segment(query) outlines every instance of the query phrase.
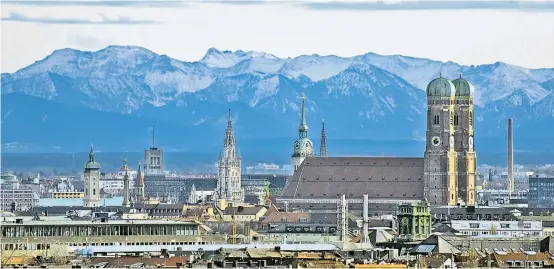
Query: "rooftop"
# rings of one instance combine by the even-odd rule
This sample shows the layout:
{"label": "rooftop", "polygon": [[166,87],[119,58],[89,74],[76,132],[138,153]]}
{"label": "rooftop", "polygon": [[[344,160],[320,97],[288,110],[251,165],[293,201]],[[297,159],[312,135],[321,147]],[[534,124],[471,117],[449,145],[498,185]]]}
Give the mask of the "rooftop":
{"label": "rooftop", "polygon": [[299,168],[290,179],[283,191],[282,198],[322,198],[335,199],[341,195],[346,195],[346,198],[362,198],[364,194],[368,194],[370,199],[421,199],[423,195],[423,158],[362,157],[307,157]]}
{"label": "rooftop", "polygon": [[[46,225],[55,226],[64,226],[87,225],[128,225],[132,224],[139,225],[198,225],[193,222],[182,221],[176,220],[111,220],[111,219],[105,222],[88,220],[72,220],[68,218],[48,219],[44,220],[34,221],[19,217],[4,218],[6,219],[1,222],[1,225],[8,226],[42,226]],[[23,223],[15,223],[16,219],[23,219]]]}

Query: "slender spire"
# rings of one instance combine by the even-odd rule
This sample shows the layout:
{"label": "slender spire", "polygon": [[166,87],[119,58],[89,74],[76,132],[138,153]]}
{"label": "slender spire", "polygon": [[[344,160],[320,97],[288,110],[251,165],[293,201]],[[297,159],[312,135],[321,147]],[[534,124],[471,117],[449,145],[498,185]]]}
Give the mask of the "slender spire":
{"label": "slender spire", "polygon": [[135,185],[137,187],[143,187],[144,185],[144,183],[141,168],[141,163],[139,160],[138,165],[136,180]]}
{"label": "slender spire", "polygon": [[[225,138],[224,142],[224,146],[233,146],[233,151],[234,151],[235,139],[234,132],[232,124],[232,120],[231,111],[229,108],[228,123]],[[234,152],[233,153],[233,158],[234,156]]]}
{"label": "slender spire", "polygon": [[130,205],[129,185],[129,177],[128,172],[127,159],[125,158],[123,162],[123,167],[121,168],[125,170],[123,181],[124,183],[124,195],[123,204],[121,204],[125,207],[129,207]]}
{"label": "slender spire", "polygon": [[305,108],[305,100],[306,98],[303,94],[302,98],[301,113],[301,122],[299,128],[299,138],[307,138],[308,136],[308,126],[306,121]]}
{"label": "slender spire", "polygon": [[327,148],[326,139],[325,124],[323,119],[322,122],[322,126],[320,150],[320,157],[327,157]]}
{"label": "slender spire", "polygon": [[232,122],[231,109],[229,109],[228,112],[228,127],[231,127],[232,129]]}
{"label": "slender spire", "polygon": [[155,128],[153,124],[152,129],[152,148],[156,147],[155,146]]}
{"label": "slender spire", "polygon": [[303,94],[302,98],[301,117],[301,125],[306,125],[305,112],[305,97]]}

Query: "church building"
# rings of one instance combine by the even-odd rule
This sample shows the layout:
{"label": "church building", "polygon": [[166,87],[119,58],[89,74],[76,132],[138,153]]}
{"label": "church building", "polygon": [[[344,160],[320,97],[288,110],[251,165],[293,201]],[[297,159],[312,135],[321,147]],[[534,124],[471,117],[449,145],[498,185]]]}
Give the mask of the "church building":
{"label": "church building", "polygon": [[99,163],[95,161],[95,154],[91,145],[88,162],[85,165],[83,174],[84,178],[85,191],[84,202],[84,207],[99,207],[101,199],[100,198],[100,171],[101,167]]}
{"label": "church building", "polygon": [[303,162],[305,158],[313,155],[313,145],[312,141],[308,138],[308,126],[306,121],[305,108],[305,98],[303,95],[302,99],[301,112],[301,120],[298,131],[299,133],[298,139],[294,142],[293,147],[292,162],[293,172],[296,172],[300,166]]}
{"label": "church building", "polygon": [[[426,145],[423,157],[404,158],[386,157],[331,157],[313,157],[312,144],[308,137],[308,129],[305,117],[305,99],[302,100],[302,117],[299,129],[299,138],[295,141],[292,159],[294,174],[289,178],[281,196],[277,201],[291,208],[312,209],[323,204],[336,204],[337,199],[344,194],[353,203],[361,203],[364,194],[369,194],[370,204],[399,204],[416,202],[426,199],[431,206],[454,205],[462,204],[475,205],[475,188],[476,154],[474,150],[474,134],[473,105],[474,87],[461,76],[452,82],[441,75],[429,83],[426,90],[427,96],[427,118]],[[322,145],[325,138],[322,129]],[[389,207],[382,205],[381,210]],[[326,147],[321,152],[326,152]]]}
{"label": "church building", "polygon": [[241,158],[236,153],[236,142],[232,125],[231,110],[229,110],[228,123],[224,140],[223,153],[220,153],[218,164],[218,175],[217,186],[215,192],[215,197],[216,201],[221,201],[223,200],[227,203],[232,203],[239,204],[244,202],[244,192],[241,187]]}

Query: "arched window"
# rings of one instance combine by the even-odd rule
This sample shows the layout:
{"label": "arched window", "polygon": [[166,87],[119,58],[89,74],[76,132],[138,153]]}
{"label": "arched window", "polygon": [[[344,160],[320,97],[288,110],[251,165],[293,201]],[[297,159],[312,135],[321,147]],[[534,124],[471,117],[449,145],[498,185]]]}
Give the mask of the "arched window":
{"label": "arched window", "polygon": [[434,123],[432,124],[436,125],[439,125],[440,124],[440,120],[438,119],[440,119],[439,115],[435,115],[434,118]]}
{"label": "arched window", "polygon": [[93,189],[93,195],[96,195],[96,189]]}
{"label": "arched window", "polygon": [[457,125],[455,126],[459,125],[459,115],[457,114],[455,114],[454,119],[454,125]]}

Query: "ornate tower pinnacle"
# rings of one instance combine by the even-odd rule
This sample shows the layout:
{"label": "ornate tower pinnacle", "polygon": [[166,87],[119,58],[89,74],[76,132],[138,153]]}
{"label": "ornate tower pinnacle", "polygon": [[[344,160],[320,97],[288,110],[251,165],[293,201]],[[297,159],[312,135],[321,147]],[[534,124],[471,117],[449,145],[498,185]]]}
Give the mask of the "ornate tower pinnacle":
{"label": "ornate tower pinnacle", "polygon": [[231,110],[229,109],[228,119],[228,123],[226,131],[226,133],[224,141],[224,147],[225,149],[229,148],[232,152],[224,152],[224,155],[228,154],[232,154],[232,157],[235,157],[235,139],[234,132],[232,124]]}
{"label": "ornate tower pinnacle", "polygon": [[322,125],[320,150],[320,157],[327,157],[327,153],[326,136],[324,120],[322,120]]}
{"label": "ornate tower pinnacle", "polygon": [[303,94],[302,98],[301,113],[301,122],[299,126],[299,138],[307,138],[308,136],[308,126],[306,121],[305,108],[305,100],[306,98]]}

